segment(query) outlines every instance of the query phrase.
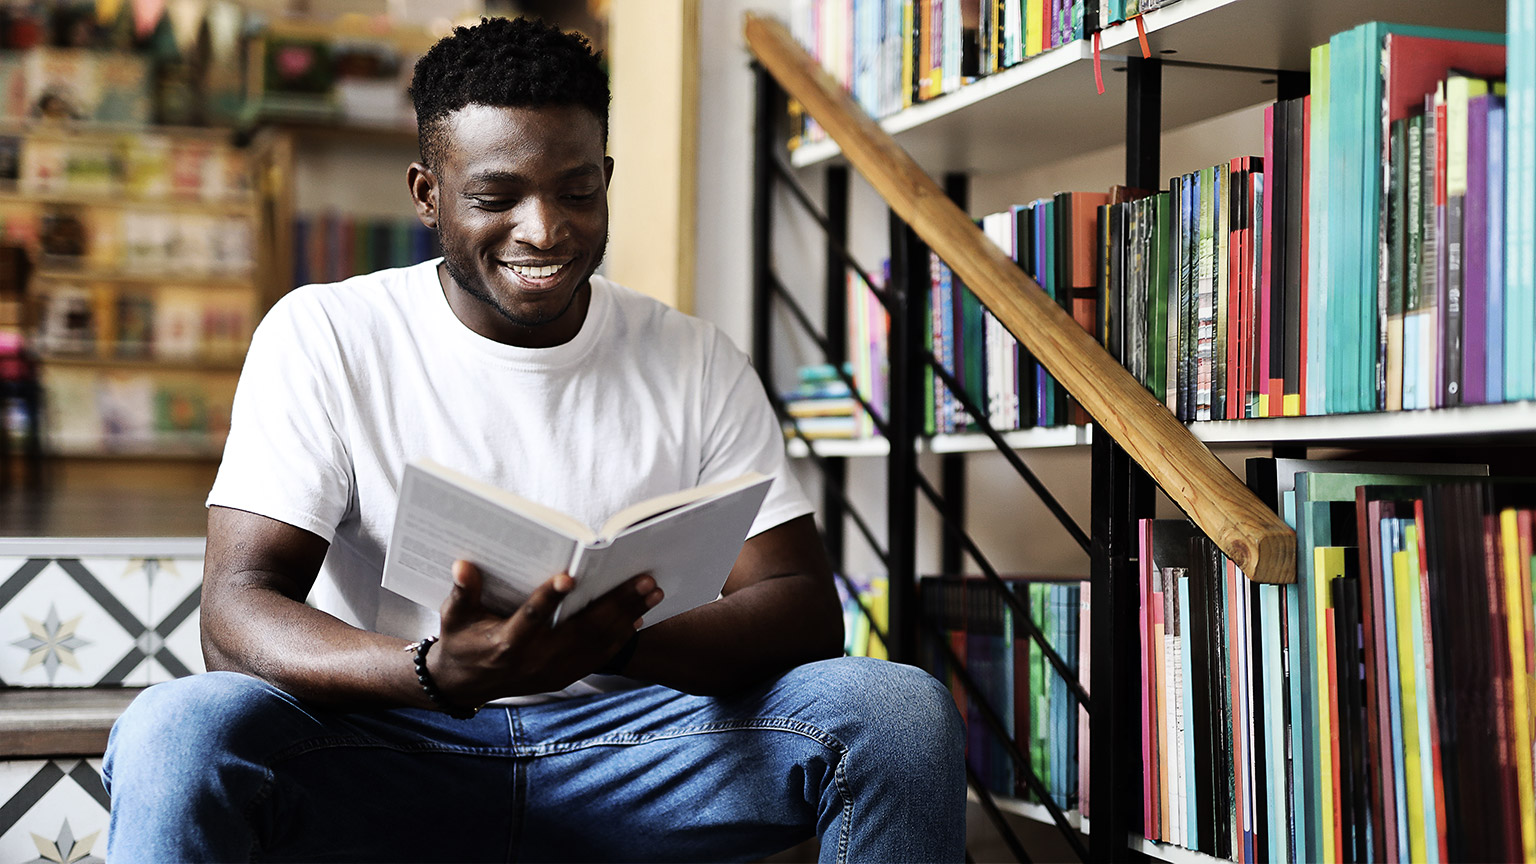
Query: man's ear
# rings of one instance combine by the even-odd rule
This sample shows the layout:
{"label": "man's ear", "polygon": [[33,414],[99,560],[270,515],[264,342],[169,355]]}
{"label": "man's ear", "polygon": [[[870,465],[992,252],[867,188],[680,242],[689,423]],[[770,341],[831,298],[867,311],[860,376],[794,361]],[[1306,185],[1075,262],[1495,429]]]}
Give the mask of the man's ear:
{"label": "man's ear", "polygon": [[605,156],[603,162],[603,169],[605,180],[605,188],[611,184],[614,168],[614,159],[610,156]]}
{"label": "man's ear", "polygon": [[436,229],[438,222],[438,182],[432,170],[420,162],[412,162],[407,171],[407,183],[418,219],[425,227]]}

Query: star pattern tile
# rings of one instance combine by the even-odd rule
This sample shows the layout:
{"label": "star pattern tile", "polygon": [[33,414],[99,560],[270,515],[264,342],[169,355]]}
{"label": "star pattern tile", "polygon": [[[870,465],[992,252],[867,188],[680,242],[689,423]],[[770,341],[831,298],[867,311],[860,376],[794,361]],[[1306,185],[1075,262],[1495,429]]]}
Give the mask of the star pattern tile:
{"label": "star pattern tile", "polygon": [[81,668],[74,653],[76,649],[89,645],[90,641],[76,635],[76,630],[83,616],[77,616],[62,622],[55,606],[50,605],[47,616],[40,621],[30,616],[22,614],[31,635],[12,644],[30,652],[22,670],[42,665],[51,684],[55,679],[58,668],[61,664],[77,670]]}

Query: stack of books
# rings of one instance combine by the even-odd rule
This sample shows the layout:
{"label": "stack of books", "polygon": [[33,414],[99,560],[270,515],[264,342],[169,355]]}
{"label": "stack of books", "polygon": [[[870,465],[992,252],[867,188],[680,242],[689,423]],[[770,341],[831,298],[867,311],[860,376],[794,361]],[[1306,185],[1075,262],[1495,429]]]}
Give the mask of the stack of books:
{"label": "stack of books", "polygon": [[[846,382],[838,376],[835,368],[828,363],[802,366],[798,372],[798,389],[784,395],[785,412],[784,431],[787,438],[822,439],[853,439],[859,436],[859,406]],[[845,364],[844,370],[850,377],[853,373],[852,366]]]}

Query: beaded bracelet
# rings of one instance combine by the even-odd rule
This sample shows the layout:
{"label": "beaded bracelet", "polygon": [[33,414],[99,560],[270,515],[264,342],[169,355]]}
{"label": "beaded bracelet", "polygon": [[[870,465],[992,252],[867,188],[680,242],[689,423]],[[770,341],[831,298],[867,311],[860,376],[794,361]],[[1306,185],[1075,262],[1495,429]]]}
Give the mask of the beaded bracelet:
{"label": "beaded bracelet", "polygon": [[427,668],[426,659],[429,650],[440,638],[436,636],[431,636],[406,646],[404,650],[413,652],[415,672],[418,680],[430,701],[441,711],[454,719],[465,720],[473,718],[479,712],[479,707],[464,709],[451,706],[437,688]]}

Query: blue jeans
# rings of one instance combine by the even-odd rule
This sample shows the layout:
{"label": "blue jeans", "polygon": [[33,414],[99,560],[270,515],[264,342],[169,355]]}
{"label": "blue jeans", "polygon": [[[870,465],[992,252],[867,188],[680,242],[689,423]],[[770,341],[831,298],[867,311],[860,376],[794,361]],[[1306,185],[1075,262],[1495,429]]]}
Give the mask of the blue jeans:
{"label": "blue jeans", "polygon": [[134,701],[112,730],[104,771],[112,802],[108,852],[113,863],[257,860],[284,861],[724,860],[761,858],[818,835],[822,861],[960,861],[964,851],[963,733],[951,694],[921,670],[878,660],[842,658],[806,665],[746,694],[724,699],[692,696],[658,686],[537,705],[486,709],[469,722],[414,708],[344,713],[309,706],[260,680],[233,673],[211,673],[153,686]]}

